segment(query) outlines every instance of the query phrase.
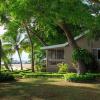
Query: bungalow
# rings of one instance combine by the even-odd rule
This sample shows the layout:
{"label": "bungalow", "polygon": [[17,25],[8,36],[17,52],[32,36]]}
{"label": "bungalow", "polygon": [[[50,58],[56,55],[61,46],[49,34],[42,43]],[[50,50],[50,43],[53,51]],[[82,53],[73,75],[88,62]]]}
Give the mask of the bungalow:
{"label": "bungalow", "polygon": [[[67,43],[55,45],[42,47],[41,49],[46,50],[46,70],[52,72],[54,72],[58,70],[57,64],[60,63],[65,62],[63,63],[67,63],[70,67],[69,68],[69,70],[75,70],[75,69],[72,64],[72,56],[71,58],[72,52],[72,48],[70,47],[68,42],[65,42]],[[74,38],[79,46],[82,48],[86,49],[92,53],[93,53],[93,54],[100,65],[100,39],[96,41],[93,41],[89,42],[86,38],[85,34],[82,34]],[[100,70],[100,67],[99,68]]]}

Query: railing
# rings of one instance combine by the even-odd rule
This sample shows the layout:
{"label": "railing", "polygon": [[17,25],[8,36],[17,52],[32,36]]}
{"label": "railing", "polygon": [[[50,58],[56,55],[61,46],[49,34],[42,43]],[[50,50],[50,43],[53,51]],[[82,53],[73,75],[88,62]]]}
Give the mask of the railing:
{"label": "railing", "polygon": [[65,59],[48,59],[48,65],[50,66],[54,66],[52,65],[57,66],[58,62],[59,63],[65,62]]}
{"label": "railing", "polygon": [[65,61],[65,59],[48,59],[48,61]]}

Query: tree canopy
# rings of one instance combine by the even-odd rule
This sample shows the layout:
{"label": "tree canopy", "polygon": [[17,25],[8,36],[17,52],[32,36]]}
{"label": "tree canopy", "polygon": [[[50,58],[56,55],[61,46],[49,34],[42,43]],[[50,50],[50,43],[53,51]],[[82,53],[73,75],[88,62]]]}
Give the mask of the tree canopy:
{"label": "tree canopy", "polygon": [[[9,33],[14,35],[13,32],[16,31],[26,32],[29,38],[31,46],[32,51],[34,50],[32,46],[35,44],[39,45],[50,45],[54,44],[63,43],[67,41],[69,42],[70,46],[74,49],[78,48],[77,44],[74,40],[74,36],[78,35],[87,30],[88,30],[87,36],[88,35],[91,39],[100,38],[100,34],[97,33],[100,32],[100,1],[98,0],[52,0],[54,1],[50,0],[0,0],[0,19],[2,24],[4,24],[8,31],[10,27],[11,30],[13,30]],[[16,29],[17,27],[17,31]]]}

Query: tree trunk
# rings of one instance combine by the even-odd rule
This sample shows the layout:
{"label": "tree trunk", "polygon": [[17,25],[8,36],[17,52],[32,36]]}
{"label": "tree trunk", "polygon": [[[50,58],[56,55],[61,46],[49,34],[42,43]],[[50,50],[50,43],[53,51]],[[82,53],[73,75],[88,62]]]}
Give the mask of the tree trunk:
{"label": "tree trunk", "polygon": [[29,29],[30,33],[36,37],[43,46],[48,46],[48,44],[44,41],[42,37],[41,37],[37,34],[35,33],[37,32],[33,32],[31,27],[29,27]]}
{"label": "tree trunk", "polygon": [[12,60],[12,54],[10,55],[11,57],[10,66],[12,73],[13,71]]}
{"label": "tree trunk", "polygon": [[10,67],[12,72],[13,72],[13,68],[11,63]]}
{"label": "tree trunk", "polygon": [[[60,27],[65,33],[68,40],[68,42],[71,48],[74,49],[78,49],[79,48],[75,40],[74,41],[74,36],[73,38],[72,34],[68,28],[67,24],[65,22],[61,22],[58,24]],[[77,61],[78,67],[77,73],[80,74],[84,74],[86,71],[85,64],[80,60]]]}
{"label": "tree trunk", "polygon": [[1,47],[2,49],[1,45],[2,47],[1,41],[0,39],[0,73],[1,71],[1,56],[2,50]]}
{"label": "tree trunk", "polygon": [[84,74],[86,72],[86,68],[84,63],[80,60],[78,61],[77,62],[78,67],[77,70],[77,74]]}
{"label": "tree trunk", "polygon": [[78,47],[78,46],[75,40],[74,41],[74,37],[73,37],[71,32],[69,30],[66,23],[65,22],[61,22],[59,25],[60,27],[65,33],[68,40],[69,45],[74,49],[77,49]]}
{"label": "tree trunk", "polygon": [[4,65],[6,69],[10,71],[8,64],[5,60],[4,62]]}
{"label": "tree trunk", "polygon": [[29,38],[31,49],[32,58],[31,59],[31,64],[32,72],[34,72],[34,50],[33,52],[34,48],[33,43],[31,38],[29,30],[27,26],[25,24],[24,28],[25,27]]}
{"label": "tree trunk", "polygon": [[34,49],[32,40],[30,34],[30,32],[32,36],[35,35],[33,36],[37,36],[36,37],[40,42],[42,44],[45,46],[47,46],[47,45],[40,36],[36,34],[36,33],[32,31],[31,27],[28,27],[26,22],[24,22],[23,25],[25,28],[27,32],[30,42],[31,48],[32,60],[31,69],[32,67],[32,72],[34,72],[34,53],[33,49]]}
{"label": "tree trunk", "polygon": [[34,46],[32,44],[31,48],[32,58],[32,62],[31,69],[32,67],[32,72],[34,72],[34,50],[33,52]]}
{"label": "tree trunk", "polygon": [[22,71],[23,69],[21,57],[19,51],[20,50],[17,50],[20,62],[21,68]]}

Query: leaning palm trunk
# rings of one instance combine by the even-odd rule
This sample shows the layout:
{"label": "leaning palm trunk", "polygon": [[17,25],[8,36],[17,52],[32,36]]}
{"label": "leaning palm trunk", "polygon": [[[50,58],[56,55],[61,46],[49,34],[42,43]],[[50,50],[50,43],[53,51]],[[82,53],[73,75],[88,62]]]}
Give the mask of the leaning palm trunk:
{"label": "leaning palm trunk", "polygon": [[7,62],[4,61],[4,65],[6,69],[10,71],[9,67]]}
{"label": "leaning palm trunk", "polygon": [[[68,42],[71,48],[74,49],[78,49],[79,48],[75,40],[74,41],[74,37],[73,37],[71,32],[69,30],[66,23],[64,22],[62,22],[58,24],[60,27],[64,32],[65,33],[68,40]],[[79,74],[87,72],[86,71],[85,64],[80,60],[77,61],[78,68],[77,73]]]}
{"label": "leaning palm trunk", "polygon": [[34,48],[32,40],[30,34],[30,32],[26,24],[24,24],[24,26],[27,32],[27,34],[29,38],[31,49],[31,56],[32,54],[31,59],[31,64],[32,72],[34,72]]}
{"label": "leaning palm trunk", "polygon": [[32,58],[32,63],[31,68],[32,66],[32,72],[34,72],[34,50],[33,52],[34,46],[32,44],[31,48]]}
{"label": "leaning palm trunk", "polygon": [[10,68],[13,73],[13,68],[11,63]]}
{"label": "leaning palm trunk", "polygon": [[32,72],[34,72],[34,48],[33,43],[31,39],[30,34],[28,34],[30,40],[31,52],[31,64]]}
{"label": "leaning palm trunk", "polygon": [[1,39],[0,42],[0,73],[1,71],[1,51],[2,53],[1,45],[2,47],[1,43]]}
{"label": "leaning palm trunk", "polygon": [[17,50],[20,62],[21,68],[22,71],[23,69],[21,57],[19,51],[20,50]]}
{"label": "leaning palm trunk", "polygon": [[10,67],[11,71],[13,71],[12,60],[12,54],[9,56],[11,56]]}

